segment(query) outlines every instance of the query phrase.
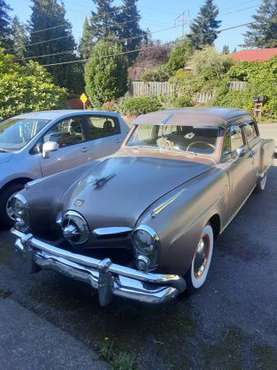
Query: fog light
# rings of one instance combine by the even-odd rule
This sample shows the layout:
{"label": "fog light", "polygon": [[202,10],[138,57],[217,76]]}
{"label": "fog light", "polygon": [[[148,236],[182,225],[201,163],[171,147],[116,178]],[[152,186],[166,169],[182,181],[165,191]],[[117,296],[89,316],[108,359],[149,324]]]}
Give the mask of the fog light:
{"label": "fog light", "polygon": [[145,256],[139,255],[137,258],[137,266],[138,270],[146,272],[148,271],[150,266],[151,262],[149,258]]}

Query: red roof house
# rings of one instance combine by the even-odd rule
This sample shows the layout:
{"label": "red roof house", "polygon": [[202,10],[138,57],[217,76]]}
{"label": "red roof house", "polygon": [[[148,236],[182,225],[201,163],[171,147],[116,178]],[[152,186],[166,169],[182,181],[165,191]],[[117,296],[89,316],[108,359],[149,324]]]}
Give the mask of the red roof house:
{"label": "red roof house", "polygon": [[230,56],[233,60],[237,61],[254,62],[258,61],[263,62],[269,60],[274,57],[277,57],[277,48],[265,48],[263,49],[242,50],[231,54],[230,55]]}

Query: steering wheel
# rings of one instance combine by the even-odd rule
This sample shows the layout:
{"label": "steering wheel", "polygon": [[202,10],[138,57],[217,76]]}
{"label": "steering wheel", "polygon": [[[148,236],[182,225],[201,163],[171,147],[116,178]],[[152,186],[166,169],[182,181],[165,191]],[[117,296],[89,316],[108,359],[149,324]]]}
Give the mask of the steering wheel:
{"label": "steering wheel", "polygon": [[211,144],[211,143],[204,142],[200,141],[197,141],[190,143],[187,148],[187,149],[185,150],[190,151],[191,146],[201,144],[201,145],[205,145],[213,149],[213,152],[216,148],[216,146]]}

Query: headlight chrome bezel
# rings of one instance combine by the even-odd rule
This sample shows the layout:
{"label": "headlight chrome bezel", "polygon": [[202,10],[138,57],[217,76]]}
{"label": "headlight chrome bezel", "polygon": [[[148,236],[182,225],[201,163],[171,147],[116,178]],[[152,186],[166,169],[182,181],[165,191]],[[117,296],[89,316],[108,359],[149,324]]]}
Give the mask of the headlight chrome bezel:
{"label": "headlight chrome bezel", "polygon": [[[137,263],[137,267],[141,270],[147,271],[148,270],[153,270],[157,267],[159,247],[160,247],[160,238],[155,230],[148,226],[143,224],[137,227],[133,232],[132,238],[135,255]],[[148,243],[146,243],[146,238],[149,238]]]}
{"label": "headlight chrome bezel", "polygon": [[59,223],[61,227],[64,238],[73,246],[81,246],[87,243],[89,239],[90,234],[90,230],[86,219],[79,213],[72,210],[68,210],[64,215],[62,219]]}

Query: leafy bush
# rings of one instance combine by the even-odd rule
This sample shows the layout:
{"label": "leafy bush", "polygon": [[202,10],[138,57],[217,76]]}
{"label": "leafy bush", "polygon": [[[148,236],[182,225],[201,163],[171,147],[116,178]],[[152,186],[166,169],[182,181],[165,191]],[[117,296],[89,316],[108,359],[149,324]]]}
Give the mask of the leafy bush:
{"label": "leafy bush", "polygon": [[157,97],[147,97],[141,96],[143,97],[128,97],[123,99],[119,105],[119,109],[121,113],[126,115],[135,116],[155,111],[157,111],[162,108],[162,104],[161,103]]}
{"label": "leafy bush", "polygon": [[91,100],[94,104],[100,104],[117,99],[125,94],[127,90],[127,58],[123,55],[117,55],[122,53],[122,47],[119,43],[107,41],[100,41],[92,48],[92,53],[85,67],[85,75],[86,91]]}
{"label": "leafy bush", "polygon": [[154,69],[147,69],[142,73],[141,77],[142,81],[147,82],[155,81],[162,82],[167,81],[169,78],[169,74],[167,70],[164,65]]}
{"label": "leafy bush", "polygon": [[0,49],[0,118],[5,118],[10,117],[23,112],[44,110],[58,108],[64,106],[66,97],[66,91],[54,84],[48,72],[41,66],[38,63],[31,61],[24,65],[19,65],[13,61],[13,56],[9,55],[5,55]]}
{"label": "leafy bush", "polygon": [[174,73],[180,69],[183,69],[186,64],[191,56],[192,56],[193,51],[191,41],[187,39],[186,39],[179,41],[177,44],[171,51],[168,62],[166,66],[168,71],[170,75],[174,75]]}
{"label": "leafy bush", "polygon": [[[267,100],[263,107],[263,112],[265,116],[275,118],[277,117],[277,58],[274,58],[266,62],[258,62],[254,63],[244,62],[238,63],[231,68],[217,90],[217,94],[213,103],[218,105],[234,107],[238,107],[249,110],[253,109],[253,96],[266,96]],[[232,80],[247,81],[247,89],[240,91],[229,90],[229,85]]]}
{"label": "leafy bush", "polygon": [[186,95],[180,95],[170,100],[169,102],[172,107],[177,108],[189,107],[193,106],[193,103],[191,97]]}

